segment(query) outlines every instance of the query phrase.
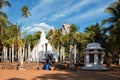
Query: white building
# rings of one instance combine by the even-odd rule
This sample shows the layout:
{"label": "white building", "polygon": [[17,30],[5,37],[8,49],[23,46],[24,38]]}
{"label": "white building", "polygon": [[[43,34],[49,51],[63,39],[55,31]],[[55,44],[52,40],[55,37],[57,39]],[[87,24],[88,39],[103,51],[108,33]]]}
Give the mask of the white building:
{"label": "white building", "polygon": [[52,46],[49,44],[47,39],[46,38],[45,32],[43,30],[40,37],[40,38],[38,42],[39,43],[35,45],[30,55],[31,57],[30,56],[30,61],[40,61],[41,62],[45,60],[47,54],[53,54],[53,56],[55,59],[55,61],[58,61],[58,58],[57,53],[53,52]]}

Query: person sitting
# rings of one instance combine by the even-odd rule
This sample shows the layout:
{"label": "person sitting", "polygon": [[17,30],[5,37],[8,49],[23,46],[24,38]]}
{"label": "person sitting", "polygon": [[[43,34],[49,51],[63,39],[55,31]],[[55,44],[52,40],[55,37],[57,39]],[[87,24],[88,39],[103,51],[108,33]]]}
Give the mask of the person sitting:
{"label": "person sitting", "polygon": [[50,67],[50,65],[49,60],[46,60],[46,63],[43,68],[45,70],[51,70]]}

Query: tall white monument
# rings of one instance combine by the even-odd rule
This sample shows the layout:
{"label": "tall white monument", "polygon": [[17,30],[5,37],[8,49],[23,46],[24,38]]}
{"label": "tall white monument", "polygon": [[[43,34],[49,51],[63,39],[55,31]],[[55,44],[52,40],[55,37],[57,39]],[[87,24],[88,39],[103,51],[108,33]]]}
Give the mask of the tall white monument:
{"label": "tall white monument", "polygon": [[[49,42],[48,44],[48,40],[46,38],[45,31],[42,31],[42,32],[40,36],[40,40],[39,38],[38,44],[35,45],[33,49],[31,54],[30,55],[30,61],[43,61],[45,58],[47,53],[48,54],[54,54],[52,47],[50,44]],[[57,60],[57,55],[56,58]]]}

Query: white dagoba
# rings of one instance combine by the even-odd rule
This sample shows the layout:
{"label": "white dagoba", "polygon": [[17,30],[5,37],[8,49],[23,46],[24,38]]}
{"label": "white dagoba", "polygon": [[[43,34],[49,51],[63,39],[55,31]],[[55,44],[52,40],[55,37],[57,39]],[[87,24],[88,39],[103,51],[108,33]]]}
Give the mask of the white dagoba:
{"label": "white dagoba", "polygon": [[46,43],[47,45],[47,51],[52,51],[52,46],[49,44],[47,39],[46,38],[45,33],[46,32],[42,31],[40,39],[38,43],[38,48],[39,46],[38,52],[42,51],[46,51]]}
{"label": "white dagoba", "polygon": [[[48,39],[47,41],[45,34],[45,31],[42,31],[40,38],[37,45],[35,45],[33,49],[31,54],[30,61],[43,61],[45,58],[45,54],[48,53],[52,53],[52,46],[48,43]],[[46,53],[46,51],[47,51],[47,52]]]}

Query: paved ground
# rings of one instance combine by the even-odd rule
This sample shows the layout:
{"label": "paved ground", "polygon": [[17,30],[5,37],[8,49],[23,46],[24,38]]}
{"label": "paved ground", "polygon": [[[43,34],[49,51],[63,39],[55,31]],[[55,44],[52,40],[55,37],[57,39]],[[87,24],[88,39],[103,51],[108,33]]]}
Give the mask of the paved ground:
{"label": "paved ground", "polygon": [[112,69],[114,70],[108,71],[81,71],[79,70],[74,72],[60,71],[53,71],[37,70],[20,70],[22,71],[18,70],[0,70],[0,80],[120,80],[120,65],[119,67]]}

